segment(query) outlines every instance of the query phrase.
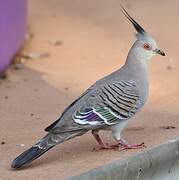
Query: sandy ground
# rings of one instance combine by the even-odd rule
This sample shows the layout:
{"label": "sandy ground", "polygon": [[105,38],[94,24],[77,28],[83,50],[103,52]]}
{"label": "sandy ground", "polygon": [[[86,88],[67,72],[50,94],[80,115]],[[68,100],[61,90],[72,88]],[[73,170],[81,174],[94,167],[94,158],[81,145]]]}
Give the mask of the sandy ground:
{"label": "sandy ground", "polygon": [[[0,82],[0,112],[1,116],[0,120],[1,126],[0,137],[0,141],[5,143],[0,144],[0,179],[5,180],[28,180],[45,179],[55,180],[81,173],[88,170],[108,163],[135,153],[142,150],[116,151],[109,151],[91,152],[92,148],[97,144],[90,133],[78,138],[69,141],[55,148],[30,165],[27,169],[16,171],[10,170],[10,163],[17,155],[30,146],[40,137],[44,135],[43,129],[51,123],[61,113],[64,108],[94,82],[101,77],[115,70],[123,64],[129,49],[134,40],[134,30],[121,13],[120,8],[121,2],[128,10],[156,39],[159,46],[165,50],[167,55],[165,58],[157,56],[152,59],[150,65],[150,98],[143,110],[131,121],[126,130],[124,130],[123,137],[132,143],[145,142],[148,148],[177,136],[178,135],[179,123],[178,119],[179,115],[178,109],[179,101],[179,84],[178,75],[179,69],[178,50],[179,38],[177,37],[179,25],[178,13],[179,1],[175,0],[171,1],[167,0],[149,1],[143,0],[131,1],[105,0],[91,1],[76,0],[75,2],[71,0],[29,0],[29,26],[34,36],[26,45],[24,51],[29,52],[46,52],[51,53],[49,57],[26,61],[23,69],[19,70],[10,70],[8,79]],[[63,43],[58,46],[53,46],[48,41],[59,40]],[[109,133],[102,134],[104,141],[112,141]],[[173,126],[176,128],[166,129],[160,126]]]}

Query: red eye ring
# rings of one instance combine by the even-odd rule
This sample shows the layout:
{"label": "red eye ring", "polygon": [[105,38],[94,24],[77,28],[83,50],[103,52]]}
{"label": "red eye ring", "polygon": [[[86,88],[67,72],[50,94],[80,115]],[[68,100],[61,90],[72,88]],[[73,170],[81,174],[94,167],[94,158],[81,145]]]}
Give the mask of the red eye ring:
{"label": "red eye ring", "polygon": [[143,45],[144,49],[151,50],[151,48],[149,44],[146,43]]}

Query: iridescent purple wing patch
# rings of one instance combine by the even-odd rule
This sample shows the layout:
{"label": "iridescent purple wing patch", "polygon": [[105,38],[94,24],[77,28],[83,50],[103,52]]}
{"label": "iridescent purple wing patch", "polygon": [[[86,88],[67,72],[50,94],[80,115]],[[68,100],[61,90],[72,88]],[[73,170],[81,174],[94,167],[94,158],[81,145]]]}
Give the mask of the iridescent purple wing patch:
{"label": "iridescent purple wing patch", "polygon": [[86,110],[82,111],[79,110],[74,113],[73,116],[73,120],[77,123],[83,125],[87,124],[92,125],[96,125],[105,124],[109,125],[116,124],[116,123],[121,117],[110,110],[109,108],[105,107],[99,107],[97,108],[90,108]]}

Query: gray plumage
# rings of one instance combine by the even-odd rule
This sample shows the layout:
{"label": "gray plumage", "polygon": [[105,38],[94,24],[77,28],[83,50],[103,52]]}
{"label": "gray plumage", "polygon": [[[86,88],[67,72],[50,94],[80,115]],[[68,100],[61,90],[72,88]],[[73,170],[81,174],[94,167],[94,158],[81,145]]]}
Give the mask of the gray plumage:
{"label": "gray plumage", "polygon": [[122,6],[122,11],[134,26],[137,32],[137,39],[130,50],[126,61],[122,68],[99,80],[82,94],[78,99],[68,106],[59,118],[44,130],[48,132],[46,136],[41,139],[34,145],[15,159],[12,163],[12,168],[18,168],[34,160],[56,145],[68,140],[74,137],[82,135],[91,129],[96,139],[97,130],[111,130],[116,141],[121,141],[121,132],[131,117],[137,113],[147,100],[149,87],[148,68],[148,64],[149,60],[153,55],[158,54],[165,55],[164,52],[158,49],[155,40],[132,18]]}

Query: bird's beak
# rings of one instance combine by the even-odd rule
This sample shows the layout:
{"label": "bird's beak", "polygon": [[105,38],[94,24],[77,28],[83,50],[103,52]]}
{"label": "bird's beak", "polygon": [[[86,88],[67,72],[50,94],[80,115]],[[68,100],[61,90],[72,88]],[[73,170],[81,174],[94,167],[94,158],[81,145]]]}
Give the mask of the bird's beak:
{"label": "bird's beak", "polygon": [[154,51],[155,53],[160,55],[165,56],[165,55],[164,51],[163,51],[159,49],[155,49]]}

